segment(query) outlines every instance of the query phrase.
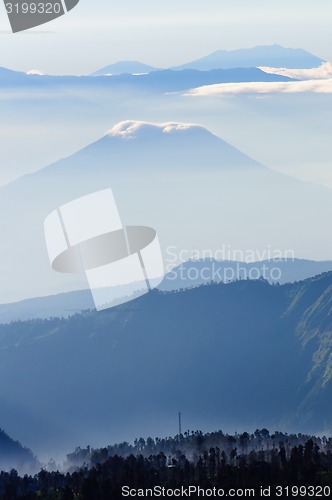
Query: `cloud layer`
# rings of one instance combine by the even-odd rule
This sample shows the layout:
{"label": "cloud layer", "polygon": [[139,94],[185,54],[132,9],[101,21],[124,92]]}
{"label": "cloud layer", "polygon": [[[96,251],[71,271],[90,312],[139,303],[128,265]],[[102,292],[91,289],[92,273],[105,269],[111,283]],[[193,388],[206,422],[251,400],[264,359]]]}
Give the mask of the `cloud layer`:
{"label": "cloud layer", "polygon": [[328,79],[332,78],[332,63],[327,62],[316,68],[308,69],[293,69],[281,68],[265,67],[263,66],[258,68],[263,71],[270,74],[275,74],[297,79],[299,80]]}
{"label": "cloud layer", "polygon": [[128,121],[123,121],[117,124],[105,134],[110,137],[116,137],[124,139],[133,139],[137,137],[137,135],[159,130],[163,133],[169,133],[188,130],[193,128],[198,129],[203,128],[199,125],[186,123],[177,122],[173,122],[161,123],[162,124],[148,122],[131,120],[126,120]]}
{"label": "cloud layer", "polygon": [[332,93],[332,78],[327,79],[311,80],[292,82],[254,82],[217,84],[204,86],[193,89],[186,93],[185,95],[199,97],[210,97],[226,95],[251,94],[262,94],[285,93],[301,93],[305,92],[320,93]]}

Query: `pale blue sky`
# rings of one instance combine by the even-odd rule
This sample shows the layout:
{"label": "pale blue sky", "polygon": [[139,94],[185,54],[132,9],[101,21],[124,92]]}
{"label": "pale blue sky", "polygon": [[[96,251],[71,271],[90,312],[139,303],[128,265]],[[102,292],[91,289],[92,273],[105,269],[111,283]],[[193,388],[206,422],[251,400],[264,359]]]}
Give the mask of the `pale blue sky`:
{"label": "pale blue sky", "polygon": [[231,49],[276,43],[286,46],[303,48],[327,60],[332,60],[331,28],[332,0],[318,0],[314,2],[306,0],[200,0],[123,0],[116,2],[109,0],[80,0],[79,5],[67,15],[37,29],[14,35],[9,32],[9,25],[4,6],[0,5],[0,37],[1,51],[0,66],[21,70],[38,69],[50,73],[70,73],[81,74],[90,72],[102,66],[124,59],[137,60],[158,66],[172,66],[203,56],[217,49]]}

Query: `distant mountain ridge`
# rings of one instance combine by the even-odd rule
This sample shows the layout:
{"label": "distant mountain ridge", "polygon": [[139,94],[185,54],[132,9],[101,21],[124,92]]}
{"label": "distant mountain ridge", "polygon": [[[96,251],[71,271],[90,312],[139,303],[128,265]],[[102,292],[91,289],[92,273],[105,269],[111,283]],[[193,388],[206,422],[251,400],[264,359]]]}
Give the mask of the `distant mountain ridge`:
{"label": "distant mountain ridge", "polygon": [[[217,50],[203,57],[181,65],[174,66],[167,69],[178,70],[193,70],[208,71],[218,69],[253,68],[263,66],[281,68],[294,68],[310,69],[319,66],[326,61],[302,49],[286,48],[280,45],[274,44],[234,50]],[[137,61],[120,61],[106,66],[92,73],[91,76],[99,76],[107,74],[111,74],[118,75],[126,73],[148,73],[154,71],[163,70]]]}
{"label": "distant mountain ridge", "polygon": [[149,73],[135,74],[130,74],[126,73],[107,76],[55,76],[32,74],[28,74],[0,68],[0,88],[26,87],[30,89],[50,88],[51,87],[73,87],[113,89],[120,89],[124,86],[129,86],[134,90],[138,91],[165,92],[178,92],[201,86],[222,83],[261,82],[282,82],[295,81],[292,78],[274,73],[268,73],[256,68],[220,69],[208,71],[200,71],[191,69],[187,69],[182,71],[168,70],[157,70]]}
{"label": "distant mountain ridge", "polygon": [[[262,278],[267,280],[269,283],[280,284],[292,283],[310,278],[325,272],[332,271],[332,261],[313,261],[302,259],[284,259],[280,258],[253,262],[246,262],[209,259],[199,259],[189,260],[176,267],[166,275],[163,281],[158,288],[159,290],[168,291],[179,289],[184,289],[212,282],[219,283],[223,282],[226,283],[237,280],[256,279]],[[0,319],[1,317],[1,305],[0,307]]]}
{"label": "distant mountain ridge", "polygon": [[134,439],[138,435],[158,435],[176,428],[176,418],[181,407],[188,428],[222,428],[226,431],[268,427],[290,432],[329,433],[332,426],[330,403],[332,395],[331,342],[332,276],[332,271],[294,284],[270,285],[264,280],[245,280],[227,284],[206,285],[181,292],[153,292],[128,304],[98,313],[90,311],[64,319],[38,320],[0,325],[0,398],[2,402],[2,423],[11,433],[15,426],[17,436],[38,451],[69,449],[79,444],[102,445],[107,441]]}
{"label": "distant mountain ridge", "polygon": [[176,70],[195,69],[205,71],[218,68],[243,68],[263,66],[282,68],[297,68],[308,69],[319,66],[326,61],[309,53],[302,49],[286,48],[279,45],[267,45],[265,46],[259,46],[248,49],[242,49],[227,51],[223,50],[219,50],[197,60],[178,66],[171,68]]}
{"label": "distant mountain ridge", "polygon": [[[182,290],[210,283],[230,282],[241,279],[257,279],[260,274],[264,279],[264,275],[269,282],[283,284],[303,280],[332,270],[332,261],[321,262],[297,259],[288,261],[282,259],[249,263],[232,261],[217,261],[213,259],[188,260],[167,273],[163,281],[157,288],[161,291],[169,291]],[[24,321],[40,318],[45,319],[52,317],[67,317],[89,309],[94,310],[95,308],[90,290],[80,290],[60,294],[34,298],[8,304],[0,304],[0,324],[19,320]]]}

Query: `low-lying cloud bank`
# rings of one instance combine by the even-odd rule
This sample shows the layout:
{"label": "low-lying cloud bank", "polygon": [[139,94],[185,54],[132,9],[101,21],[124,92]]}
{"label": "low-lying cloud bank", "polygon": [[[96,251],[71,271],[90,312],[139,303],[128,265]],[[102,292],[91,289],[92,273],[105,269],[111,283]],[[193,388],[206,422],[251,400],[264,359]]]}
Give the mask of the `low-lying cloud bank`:
{"label": "low-lying cloud bank", "polygon": [[300,80],[328,79],[332,78],[332,63],[326,62],[317,67],[309,69],[291,69],[283,68],[261,67],[258,68],[266,73],[279,75],[288,77]]}
{"label": "low-lying cloud bank", "polygon": [[294,82],[254,82],[232,83],[208,85],[189,90],[185,95],[199,97],[210,97],[226,95],[251,94],[262,94],[285,93],[301,93],[305,92],[318,93],[332,93],[332,78],[329,79],[309,80]]}

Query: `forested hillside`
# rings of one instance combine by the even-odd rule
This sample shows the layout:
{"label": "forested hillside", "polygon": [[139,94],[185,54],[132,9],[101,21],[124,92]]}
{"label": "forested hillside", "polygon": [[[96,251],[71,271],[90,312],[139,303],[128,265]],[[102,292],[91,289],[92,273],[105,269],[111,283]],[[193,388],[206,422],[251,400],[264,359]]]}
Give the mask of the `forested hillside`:
{"label": "forested hillside", "polygon": [[[0,395],[2,403],[2,426],[37,452],[57,453],[84,444],[98,446],[107,441],[134,439],[136,435],[157,434],[174,431],[178,410],[182,410],[189,428],[221,427],[229,432],[248,428],[267,427],[299,432],[328,432],[331,428],[331,392],[332,273],[327,273],[293,285],[273,286],[262,280],[208,285],[180,292],[153,292],[128,304],[101,312],[88,311],[66,319],[34,320],[0,326]],[[16,401],[14,406],[7,401]]]}
{"label": "forested hillside", "polygon": [[37,469],[39,464],[36,458],[31,451],[31,450],[25,447],[19,442],[15,441],[6,434],[4,430],[0,429],[0,470],[6,470],[8,471],[13,468],[19,469],[21,473],[27,472],[31,472]]}

